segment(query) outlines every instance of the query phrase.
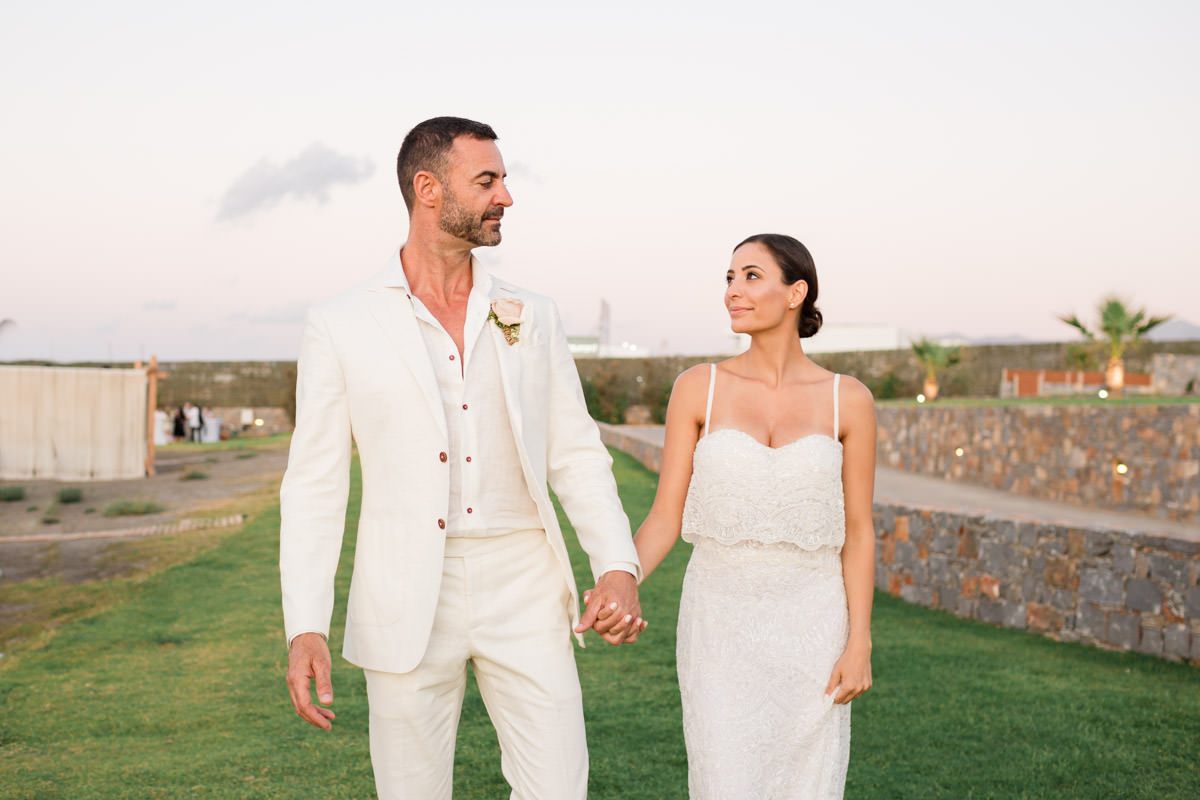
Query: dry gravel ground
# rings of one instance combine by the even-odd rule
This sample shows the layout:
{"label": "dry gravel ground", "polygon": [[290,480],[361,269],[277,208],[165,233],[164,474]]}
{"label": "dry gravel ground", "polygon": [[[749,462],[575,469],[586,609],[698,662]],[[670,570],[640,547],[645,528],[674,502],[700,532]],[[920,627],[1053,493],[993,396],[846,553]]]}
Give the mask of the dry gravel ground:
{"label": "dry gravel ground", "polygon": [[[119,543],[168,531],[171,524],[187,520],[211,520],[239,513],[249,500],[276,492],[286,463],[288,442],[286,438],[247,441],[243,448],[227,449],[228,444],[209,448],[203,445],[172,446],[157,452],[155,477],[103,482],[5,481],[3,485],[21,485],[26,496],[20,501],[0,502],[0,585],[38,578],[58,577],[70,583],[113,577],[137,566],[121,559]],[[164,511],[152,515],[104,517],[104,509],[117,500],[149,500],[164,506]],[[58,505],[55,524],[43,520],[60,487],[77,487],[83,491],[81,502]],[[206,478],[184,479],[193,470],[207,474]],[[146,532],[148,525],[158,530]]]}

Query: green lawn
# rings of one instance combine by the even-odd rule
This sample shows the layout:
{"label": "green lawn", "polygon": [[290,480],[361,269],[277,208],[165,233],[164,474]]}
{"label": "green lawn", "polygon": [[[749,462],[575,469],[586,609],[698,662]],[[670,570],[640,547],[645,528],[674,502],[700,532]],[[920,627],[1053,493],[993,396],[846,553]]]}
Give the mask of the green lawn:
{"label": "green lawn", "polygon": [[[179,565],[123,589],[116,603],[0,658],[0,795],[7,798],[369,798],[373,792],[367,749],[365,696],[361,672],[335,661],[336,723],[332,734],[307,727],[294,716],[286,695],[277,570],[277,509],[258,515],[241,531]],[[846,798],[1192,798],[1200,796],[1200,670],[1139,656],[1098,651],[969,622],[881,596],[874,621],[876,687],[854,705],[854,739]],[[663,800],[686,797],[686,768],[674,671],[674,620],[687,547],[681,545],[643,589],[643,602],[651,627],[635,647],[611,648],[592,636],[578,656],[588,718],[592,798]],[[467,800],[507,797],[493,734],[478,696],[469,692],[460,731],[455,797]],[[654,476],[617,452],[617,474],[626,510],[638,522],[652,499]],[[352,543],[346,542],[333,640],[339,642]]]}
{"label": "green lawn", "polygon": [[1079,395],[1013,398],[961,397],[945,397],[929,403],[918,403],[915,399],[905,398],[877,400],[877,405],[899,407],[922,406],[933,408],[944,406],[1074,406],[1078,405],[1093,406],[1127,406],[1190,405],[1200,403],[1200,395],[1176,396],[1154,396],[1132,395],[1115,398],[1102,399],[1093,394]]}

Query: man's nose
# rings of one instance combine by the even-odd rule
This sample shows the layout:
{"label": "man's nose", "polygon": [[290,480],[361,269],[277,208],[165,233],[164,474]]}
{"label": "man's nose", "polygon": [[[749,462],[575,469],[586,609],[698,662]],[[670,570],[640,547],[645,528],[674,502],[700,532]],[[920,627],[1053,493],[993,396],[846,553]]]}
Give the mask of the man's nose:
{"label": "man's nose", "polygon": [[495,199],[495,204],[505,207],[513,206],[513,198],[507,187],[501,182],[499,194]]}

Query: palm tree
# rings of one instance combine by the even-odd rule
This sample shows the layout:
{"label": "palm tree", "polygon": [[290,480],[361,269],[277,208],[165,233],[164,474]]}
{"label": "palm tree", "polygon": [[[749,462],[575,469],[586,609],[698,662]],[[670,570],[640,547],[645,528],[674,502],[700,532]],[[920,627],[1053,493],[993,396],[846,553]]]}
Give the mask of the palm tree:
{"label": "palm tree", "polygon": [[1171,315],[1148,318],[1145,309],[1132,309],[1114,295],[1101,300],[1099,307],[1099,326],[1095,331],[1086,325],[1075,315],[1059,316],[1060,320],[1080,331],[1089,342],[1103,341],[1108,353],[1105,377],[1106,385],[1112,394],[1120,395],[1124,384],[1124,366],[1123,355],[1129,347],[1137,344],[1146,333],[1170,319]]}
{"label": "palm tree", "polygon": [[961,346],[946,346],[923,337],[911,343],[912,352],[918,363],[925,369],[924,394],[927,400],[932,401],[937,398],[939,390],[937,379],[938,373],[960,362]]}

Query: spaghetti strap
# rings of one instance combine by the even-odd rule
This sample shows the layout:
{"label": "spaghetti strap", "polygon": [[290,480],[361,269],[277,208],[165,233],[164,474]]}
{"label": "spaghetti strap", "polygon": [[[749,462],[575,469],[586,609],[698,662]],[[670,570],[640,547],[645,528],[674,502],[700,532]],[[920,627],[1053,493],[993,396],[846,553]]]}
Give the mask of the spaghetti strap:
{"label": "spaghetti strap", "polygon": [[840,374],[835,374],[833,385],[833,403],[834,407],[833,422],[833,437],[835,441],[839,440],[840,427],[839,426],[839,412],[838,393]]}
{"label": "spaghetti strap", "polygon": [[703,435],[707,435],[708,431],[714,392],[716,372],[716,364],[710,364],[710,379],[708,391]]}

